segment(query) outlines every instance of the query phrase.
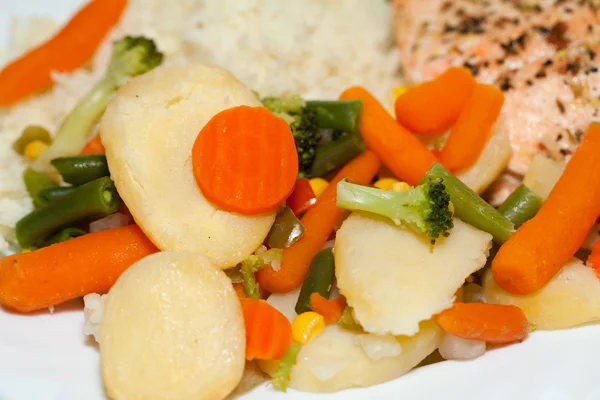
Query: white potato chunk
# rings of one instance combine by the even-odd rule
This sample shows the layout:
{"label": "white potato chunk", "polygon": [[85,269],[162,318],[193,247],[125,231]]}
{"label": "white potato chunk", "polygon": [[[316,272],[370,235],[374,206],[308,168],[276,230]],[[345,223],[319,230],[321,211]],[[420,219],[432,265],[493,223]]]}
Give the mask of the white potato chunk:
{"label": "white potato chunk", "polygon": [[566,166],[566,162],[556,161],[551,159],[541,154],[536,154],[532,160],[528,170],[524,178],[523,183],[531,189],[532,191],[545,200],[562,174]]}
{"label": "white potato chunk", "polygon": [[355,318],[366,331],[379,334],[412,335],[418,332],[420,322],[426,320],[452,305],[455,294],[467,277],[485,264],[492,241],[492,236],[454,218],[454,227],[448,238],[441,239],[433,248],[426,237],[404,227],[399,227],[382,219],[354,213],[343,224],[336,237],[335,258],[337,283],[341,294],[345,296],[349,305],[353,307]]}
{"label": "white potato chunk", "polygon": [[[295,366],[293,367],[289,386],[298,390],[310,392],[333,392],[354,387],[367,387],[394,379],[406,373],[416,366],[440,345],[443,335],[441,330],[433,321],[422,322],[420,332],[411,337],[405,336],[379,336],[372,334],[349,331],[331,324],[317,337],[301,349]],[[268,374],[273,374],[278,364],[277,362],[260,362],[259,364]]]}
{"label": "white potato chunk", "polygon": [[109,106],[100,124],[101,135],[112,177],[120,194],[136,221],[148,236],[161,250],[190,251],[206,255],[216,267],[225,268],[233,266],[247,257],[261,245],[275,218],[275,212],[254,216],[244,216],[219,210],[204,198],[194,178],[191,161],[193,143],[203,126],[216,114],[225,109],[240,105],[261,106],[255,95],[226,70],[199,65],[161,67],[134,79],[120,89],[116,97]]}
{"label": "white potato chunk", "polygon": [[490,270],[485,274],[483,282],[487,303],[515,305],[522,309],[530,323],[539,330],[551,330],[568,328],[583,324],[600,320],[600,281],[591,268],[585,265],[579,260],[574,258],[563,266],[562,270],[543,288],[529,295],[516,295],[506,292],[497,285]]}
{"label": "white potato chunk", "polygon": [[118,280],[106,296],[99,337],[102,373],[107,393],[111,398],[121,400],[214,400],[224,399],[236,386],[244,373],[245,355],[245,331],[241,307],[230,280],[223,272],[212,265],[206,257],[194,253],[180,252],[164,252],[149,256],[132,265]]}

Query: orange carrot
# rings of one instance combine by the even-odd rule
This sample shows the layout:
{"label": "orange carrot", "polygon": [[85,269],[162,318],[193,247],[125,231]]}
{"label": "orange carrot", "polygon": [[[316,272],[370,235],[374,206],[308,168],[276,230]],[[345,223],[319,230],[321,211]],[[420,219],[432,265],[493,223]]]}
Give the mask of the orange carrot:
{"label": "orange carrot", "polygon": [[62,72],[69,72],[81,67],[91,58],[109,31],[119,20],[127,4],[127,0],[92,0],[79,10],[65,26],[54,36],[47,41],[7,65],[0,73],[0,106],[8,106],[36,92],[52,85],[51,73],[55,71]]}
{"label": "orange carrot", "polygon": [[242,308],[246,332],[246,360],[252,360],[256,359],[267,360],[280,359],[284,354],[289,346],[292,342],[292,334],[291,325],[287,318],[275,308],[264,301],[245,298],[241,298],[240,301]]}
{"label": "orange carrot", "polygon": [[600,137],[600,125],[592,124],[584,136],[582,141],[560,178],[536,215],[530,220],[521,226],[499,250],[492,263],[493,276],[500,287],[514,294],[529,294],[543,287],[580,248],[600,213]]}
{"label": "orange carrot", "polygon": [[243,284],[239,282],[235,282],[237,283],[233,283],[233,287],[236,294],[240,300],[247,298],[247,296],[246,296]]}
{"label": "orange carrot", "polygon": [[88,234],[28,253],[17,254],[0,259],[0,305],[22,312],[29,312],[46,308],[91,293],[108,291],[120,275],[133,263],[148,255],[158,251],[136,224]]}
{"label": "orange carrot", "polygon": [[100,135],[98,134],[92,138],[86,145],[80,153],[81,154],[103,154],[105,153],[105,149],[101,141]]}
{"label": "orange carrot", "polygon": [[499,89],[489,85],[477,84],[465,106],[458,120],[452,129],[440,153],[440,159],[444,166],[453,171],[461,170],[475,163],[482,151],[490,134],[492,128],[498,118],[504,102],[504,95]]}
{"label": "orange carrot", "polygon": [[291,246],[283,250],[283,258],[279,271],[274,271],[271,266],[265,266],[257,272],[256,276],[260,286],[273,293],[286,293],[300,286],[308,273],[311,261],[327,240],[336,227],[341,221],[343,216],[342,211],[336,206],[337,188],[337,183],[345,178],[360,184],[368,184],[379,170],[380,162],[373,152],[367,151],[350,162],[339,171],[318,199],[315,205],[308,209],[300,221],[305,229],[303,236]]}
{"label": "orange carrot", "polygon": [[214,116],[202,129],[193,145],[192,162],[196,182],[207,199],[223,210],[248,215],[253,215],[275,210],[292,193],[298,172],[298,158],[292,133],[287,123],[262,107],[237,106],[223,111]]}
{"label": "orange carrot", "polygon": [[371,94],[362,87],[354,87],[345,91],[339,98],[343,100],[359,99],[364,103],[361,115],[361,133],[366,144],[383,162],[391,172],[411,185],[416,185],[434,163],[438,161],[428,149],[411,133],[397,123]]}
{"label": "orange carrot", "polygon": [[345,298],[341,297],[335,299],[329,300],[325,298],[317,292],[313,292],[310,297],[310,305],[312,310],[317,313],[323,316],[326,324],[329,324],[335,322],[339,319],[344,308],[346,303]]}
{"label": "orange carrot", "polygon": [[599,240],[594,243],[591,253],[588,258],[587,261],[587,265],[593,269],[599,280],[600,278],[600,240]]}
{"label": "orange carrot", "polygon": [[528,335],[530,330],[528,322],[522,310],[516,306],[479,303],[455,303],[452,307],[433,317],[434,321],[446,332],[465,339],[479,340],[498,344],[515,342],[524,340]]}
{"label": "orange carrot", "polygon": [[426,82],[410,89],[397,98],[395,105],[396,118],[399,123],[413,132],[423,134],[431,134],[440,133],[450,128],[458,119],[475,85],[475,80],[470,71],[464,68],[449,68],[447,71],[432,81]]}

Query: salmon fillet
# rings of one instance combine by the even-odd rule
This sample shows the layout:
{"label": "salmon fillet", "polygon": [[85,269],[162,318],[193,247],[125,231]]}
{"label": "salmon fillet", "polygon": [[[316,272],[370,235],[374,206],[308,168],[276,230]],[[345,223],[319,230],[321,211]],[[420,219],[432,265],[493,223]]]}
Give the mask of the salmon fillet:
{"label": "salmon fillet", "polygon": [[564,159],[572,153],[590,123],[600,121],[600,75],[599,70],[600,48],[600,0],[394,0],[394,13],[396,37],[401,53],[402,66],[407,80],[412,83],[430,80],[452,66],[464,66],[470,69],[478,81],[495,85],[505,92],[505,104],[502,112],[514,152],[508,169],[517,174],[524,174],[535,153],[545,152],[555,159]]}

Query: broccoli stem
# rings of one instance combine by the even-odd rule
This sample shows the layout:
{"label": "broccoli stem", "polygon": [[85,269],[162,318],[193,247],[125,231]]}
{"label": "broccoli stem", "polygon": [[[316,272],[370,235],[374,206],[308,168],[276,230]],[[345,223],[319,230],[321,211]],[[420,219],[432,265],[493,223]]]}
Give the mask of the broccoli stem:
{"label": "broccoli stem", "polygon": [[291,376],[291,371],[293,367],[296,363],[297,359],[299,353],[302,348],[302,345],[297,343],[292,343],[288,348],[284,354],[281,359],[278,367],[273,375],[271,382],[274,387],[286,393],[287,388],[287,384],[289,383]]}
{"label": "broccoli stem", "polygon": [[358,100],[350,100],[348,101],[306,101],[306,107],[316,111],[318,127],[324,129],[332,129],[350,133],[358,131],[360,114],[362,109],[362,101]]}
{"label": "broccoli stem", "polygon": [[404,203],[398,200],[398,193],[350,183],[346,181],[341,181],[337,187],[337,206],[340,208],[355,211],[364,211],[387,217],[393,221],[398,225],[403,221],[398,217],[402,212],[400,208]]}
{"label": "broccoli stem", "polygon": [[492,235],[495,242],[499,244],[506,242],[515,231],[513,223],[506,218],[458,179],[449,172],[439,163],[435,163],[420,182],[425,182],[429,179],[441,178],[446,187],[446,189],[454,206],[456,216],[465,222]]}
{"label": "broccoli stem", "polygon": [[336,140],[331,141],[318,147],[317,146],[315,158],[312,165],[310,173],[311,177],[323,177],[346,164],[366,150],[366,146],[363,141],[359,133],[350,133]]}
{"label": "broccoli stem", "polygon": [[516,188],[497,210],[506,218],[514,224],[515,228],[519,228],[523,223],[534,217],[540,208],[543,202],[543,199],[533,192],[526,185],[522,184]]}

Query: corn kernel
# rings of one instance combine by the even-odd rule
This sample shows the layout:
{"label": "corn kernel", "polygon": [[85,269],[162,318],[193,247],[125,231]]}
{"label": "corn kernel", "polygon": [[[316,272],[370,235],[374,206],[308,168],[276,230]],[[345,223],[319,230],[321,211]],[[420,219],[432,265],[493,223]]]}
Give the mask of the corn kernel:
{"label": "corn kernel", "polygon": [[297,316],[292,323],[292,336],[295,341],[301,344],[305,344],[309,342],[323,331],[325,327],[324,317],[317,313],[310,311],[309,312],[305,312]]}
{"label": "corn kernel", "polygon": [[27,248],[23,249],[22,249],[21,253],[27,253],[32,252],[32,250]]}
{"label": "corn kernel", "polygon": [[388,190],[395,192],[402,192],[410,190],[412,187],[408,184],[405,182],[398,182],[391,185],[391,186]]}
{"label": "corn kernel", "polygon": [[324,179],[320,178],[313,178],[309,180],[309,183],[314,193],[317,198],[322,194],[327,187],[329,183],[329,182]]}
{"label": "corn kernel", "polygon": [[455,210],[455,208],[452,202],[449,202],[448,208],[451,213],[454,214]]}
{"label": "corn kernel", "polygon": [[24,151],[24,155],[31,161],[35,160],[48,148],[48,144],[42,141],[38,140],[34,140],[26,145]]}
{"label": "corn kernel", "polygon": [[392,93],[394,100],[394,101],[403,94],[409,90],[409,87],[407,86],[400,86],[392,89]]}
{"label": "corn kernel", "polygon": [[397,180],[393,178],[382,178],[375,182],[374,185],[377,188],[383,190],[389,190],[389,189],[393,184],[398,183],[398,180]]}

